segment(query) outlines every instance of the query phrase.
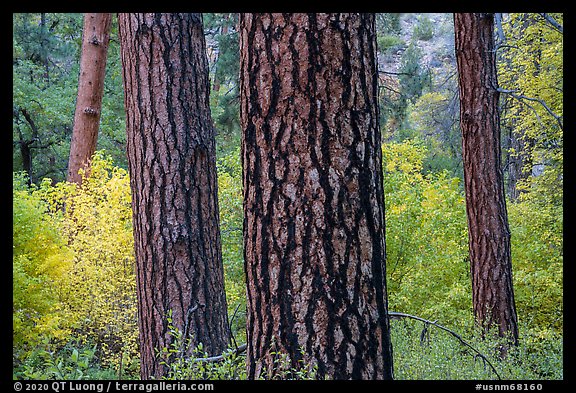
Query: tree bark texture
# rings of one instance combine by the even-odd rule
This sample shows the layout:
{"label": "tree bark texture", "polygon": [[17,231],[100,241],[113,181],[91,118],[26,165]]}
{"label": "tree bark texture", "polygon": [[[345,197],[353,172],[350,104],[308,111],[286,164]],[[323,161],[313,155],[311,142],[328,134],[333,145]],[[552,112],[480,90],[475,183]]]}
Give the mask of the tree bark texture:
{"label": "tree bark texture", "polygon": [[89,164],[96,148],[100,119],[105,76],[107,54],[109,43],[112,14],[108,13],[86,13],[84,16],[78,89],[68,168],[67,181],[81,184],[82,178],[78,171],[82,169],[89,170]]}
{"label": "tree bark texture", "polygon": [[469,248],[471,268],[473,309],[477,321],[485,330],[497,325],[500,336],[509,335],[515,344],[518,338],[517,317],[513,292],[510,235],[507,216],[503,176],[501,167],[500,122],[498,107],[499,98],[494,47],[493,14],[456,13],[454,17],[455,33],[455,46],[459,80],[460,107],[460,118],[462,137],[464,176],[469,236]]}
{"label": "tree bark texture", "polygon": [[336,379],[391,379],[393,374],[385,275],[385,240],[381,140],[378,121],[376,48],[374,14],[241,14],[240,19],[242,156],[244,192],[244,250],[247,287],[248,378],[274,377],[274,352],[288,353],[293,367],[315,363],[318,367],[318,376]]}
{"label": "tree bark texture", "polygon": [[126,113],[128,162],[131,180],[135,250],[138,286],[141,369],[142,378],[161,377],[166,371],[156,358],[153,350],[169,346],[173,341],[168,332],[167,313],[172,312],[173,325],[183,333],[185,339],[191,338],[193,347],[201,342],[208,355],[219,354],[226,350],[230,337],[222,265],[215,153],[215,135],[209,105],[209,79],[201,14],[119,14],[119,21]]}

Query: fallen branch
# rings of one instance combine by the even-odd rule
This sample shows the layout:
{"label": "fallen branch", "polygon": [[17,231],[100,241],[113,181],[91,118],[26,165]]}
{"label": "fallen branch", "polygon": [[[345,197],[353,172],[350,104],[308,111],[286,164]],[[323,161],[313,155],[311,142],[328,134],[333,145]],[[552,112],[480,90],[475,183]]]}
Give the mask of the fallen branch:
{"label": "fallen branch", "polygon": [[425,323],[427,328],[428,325],[433,325],[449,333],[460,341],[464,345],[475,352],[478,356],[484,360],[484,362],[488,364],[496,375],[499,380],[502,380],[496,369],[488,359],[479,351],[467,342],[459,335],[455,332],[439,324],[435,321],[431,321],[420,317],[408,314],[396,312],[388,312],[389,317],[404,318],[408,318],[417,320]]}
{"label": "fallen branch", "polygon": [[[388,316],[395,318],[408,318],[417,320],[425,323],[426,325],[425,330],[429,324],[449,333],[460,341],[464,345],[476,353],[475,357],[477,356],[483,359],[483,361],[489,365],[499,380],[502,380],[496,369],[488,359],[479,351],[467,342],[458,334],[450,329],[439,324],[435,321],[431,321],[420,317],[404,313],[396,312],[388,312]],[[232,354],[237,355],[241,354],[247,350],[247,344],[242,344],[235,349],[234,351],[215,356],[202,358],[194,358],[193,361],[200,362],[216,362],[223,361],[228,356]],[[423,335],[421,335],[421,341]]]}
{"label": "fallen branch", "polygon": [[231,337],[236,350],[240,349],[239,348],[235,339],[232,329],[232,323],[241,304],[242,303],[238,303],[231,318],[229,322],[229,329],[231,333]]}
{"label": "fallen branch", "polygon": [[[223,360],[228,356],[230,356],[230,353],[224,353],[224,354],[211,357],[201,358],[194,358],[193,360],[197,362],[218,362]],[[238,355],[242,353],[246,350],[247,346],[247,344],[241,344],[237,349],[232,352],[234,355]]]}

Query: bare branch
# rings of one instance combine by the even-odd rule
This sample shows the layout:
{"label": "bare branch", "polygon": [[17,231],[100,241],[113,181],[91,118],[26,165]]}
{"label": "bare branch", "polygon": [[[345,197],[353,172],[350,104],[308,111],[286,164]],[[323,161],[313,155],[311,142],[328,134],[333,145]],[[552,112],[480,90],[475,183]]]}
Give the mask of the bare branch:
{"label": "bare branch", "polygon": [[557,30],[561,33],[563,34],[563,25],[562,25],[556,21],[553,17],[546,13],[539,13],[540,17],[541,16],[548,22]]}
{"label": "bare branch", "polygon": [[402,75],[413,76],[417,76],[413,73],[399,72],[395,72],[389,71],[379,70],[378,73],[388,75]]}
{"label": "bare branch", "polygon": [[37,139],[38,137],[39,132],[37,127],[29,112],[28,112],[26,108],[20,108],[20,112],[22,113],[30,127],[32,131],[33,137]]}
{"label": "bare branch", "polygon": [[497,40],[496,44],[498,48],[499,47],[505,43],[506,39],[502,25],[502,13],[494,13],[494,18],[496,26],[497,36]]}
{"label": "bare branch", "polygon": [[231,318],[229,322],[229,329],[231,333],[231,338],[236,349],[237,351],[239,347],[238,346],[233,333],[232,332],[232,323],[236,316],[236,314],[241,304],[242,303],[238,303]]}
{"label": "bare branch", "polygon": [[[198,362],[218,362],[223,360],[228,356],[230,356],[230,353],[226,353],[224,354],[211,357],[201,358],[194,358],[193,361]],[[247,346],[247,344],[241,344],[237,349],[232,352],[233,354],[238,355],[242,353],[246,350]]]}
{"label": "bare branch", "polygon": [[500,381],[501,378],[497,371],[490,361],[480,352],[467,342],[459,335],[455,332],[439,324],[435,321],[431,321],[420,317],[398,312],[388,312],[389,317],[404,318],[408,318],[417,320],[423,322],[428,325],[433,325],[449,333],[460,341],[464,345],[472,350],[489,365]]}
{"label": "bare branch", "polygon": [[538,98],[528,97],[524,95],[518,94],[514,94],[519,90],[509,90],[500,88],[496,88],[497,91],[501,93],[507,94],[523,103],[533,110],[538,118],[539,118],[537,114],[535,109],[531,106],[522,100],[526,100],[534,102],[538,102],[557,122],[561,130],[563,130],[563,126],[562,117],[554,113],[547,105],[544,101]]}

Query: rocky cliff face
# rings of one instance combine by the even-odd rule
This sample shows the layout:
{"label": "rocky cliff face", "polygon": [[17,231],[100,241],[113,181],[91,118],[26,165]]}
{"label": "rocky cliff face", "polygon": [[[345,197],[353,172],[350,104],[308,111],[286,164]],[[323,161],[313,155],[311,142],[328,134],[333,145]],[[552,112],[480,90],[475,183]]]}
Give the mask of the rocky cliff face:
{"label": "rocky cliff face", "polygon": [[384,45],[389,43],[390,47],[379,47],[379,70],[391,73],[398,73],[402,59],[402,55],[411,42],[421,49],[422,55],[420,65],[425,68],[430,68],[437,75],[447,75],[455,70],[453,23],[452,13],[406,13],[400,15],[400,32],[396,34],[388,32],[387,36],[395,36],[396,40],[385,40]]}

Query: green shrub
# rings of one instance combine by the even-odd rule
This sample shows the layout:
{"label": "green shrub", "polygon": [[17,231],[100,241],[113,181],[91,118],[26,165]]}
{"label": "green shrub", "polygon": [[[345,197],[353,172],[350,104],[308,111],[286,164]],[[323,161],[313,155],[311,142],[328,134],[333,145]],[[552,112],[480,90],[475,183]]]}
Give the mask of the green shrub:
{"label": "green shrub", "polygon": [[[416,321],[403,319],[391,321],[391,334],[394,352],[394,362],[395,378],[401,380],[494,380],[499,378],[507,380],[563,379],[562,356],[562,339],[558,336],[545,340],[536,346],[529,336],[521,336],[519,346],[510,348],[505,358],[501,357],[498,349],[503,343],[501,339],[481,339],[479,334],[469,336],[470,329],[462,328],[453,328],[468,344],[485,356],[490,365],[474,351],[463,344],[449,333],[430,325],[424,330],[424,323]],[[490,364],[496,369],[497,375],[492,369]],[[496,333],[490,337],[497,337]]]}
{"label": "green shrub", "polygon": [[555,206],[551,204],[545,204],[533,199],[529,193],[521,196],[519,201],[508,203],[509,220],[510,224],[514,288],[518,317],[538,335],[545,337],[551,334],[562,332],[563,327],[563,232],[562,227],[563,219],[562,206]]}
{"label": "green shrub", "polygon": [[96,346],[80,346],[75,342],[68,343],[60,349],[55,351],[50,349],[51,345],[46,341],[30,354],[22,364],[13,371],[13,379],[22,379],[45,380],[49,379],[68,380],[116,379],[119,376],[110,369],[102,369],[99,360],[96,356]]}
{"label": "green shrub", "polygon": [[229,315],[234,317],[231,321],[233,335],[240,341],[245,341],[245,334],[246,318],[245,313],[238,310],[245,310],[246,304],[246,293],[243,257],[243,214],[242,169],[240,159],[240,150],[239,148],[219,158],[218,163],[218,190],[220,221],[220,231],[222,247],[222,256],[225,278],[225,289]]}
{"label": "green shrub", "polygon": [[377,46],[379,51],[385,54],[392,54],[396,52],[402,48],[406,46],[406,44],[398,35],[388,34],[382,35],[377,35]]}
{"label": "green shrub", "polygon": [[464,197],[460,189],[459,180],[448,176],[447,172],[423,174],[423,161],[428,150],[420,143],[410,139],[400,143],[388,143],[383,145],[383,161],[386,217],[387,277],[390,310],[419,315],[425,318],[439,319],[451,324],[471,317],[471,293],[467,259],[467,233]]}
{"label": "green shrub", "polygon": [[[191,340],[182,338],[182,332],[172,324],[171,312],[167,317],[169,334],[172,339],[170,346],[157,349],[157,355],[160,359],[162,364],[168,367],[168,373],[161,379],[176,380],[203,379],[208,380],[243,380],[247,378],[245,356],[235,348],[230,348],[222,354],[219,360],[209,359],[208,353],[204,353],[202,343],[194,348],[190,348]],[[317,367],[313,364],[308,364],[303,361],[300,362],[298,367],[291,367],[290,357],[286,353],[276,352],[271,352],[274,357],[274,370],[263,371],[260,379],[297,380],[308,380],[316,378]],[[191,352],[192,356],[186,355]]]}
{"label": "green shrub", "polygon": [[424,14],[419,16],[417,23],[413,31],[413,35],[416,39],[424,41],[428,41],[432,39],[434,34],[434,26],[430,18]]}
{"label": "green shrub", "polygon": [[[167,317],[169,333],[172,341],[169,347],[157,348],[157,355],[163,365],[167,366],[169,372],[161,379],[174,380],[181,380],[204,379],[218,380],[225,379],[231,380],[240,379],[246,379],[246,370],[244,358],[237,354],[236,350],[232,349],[225,352],[221,361],[216,362],[200,360],[209,356],[203,351],[202,343],[195,348],[191,348],[191,342],[190,338],[184,339],[180,330],[172,324],[171,312]],[[192,358],[187,354],[191,352]]]}

